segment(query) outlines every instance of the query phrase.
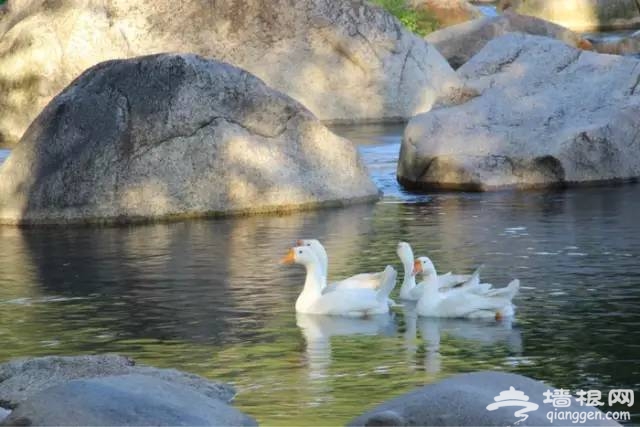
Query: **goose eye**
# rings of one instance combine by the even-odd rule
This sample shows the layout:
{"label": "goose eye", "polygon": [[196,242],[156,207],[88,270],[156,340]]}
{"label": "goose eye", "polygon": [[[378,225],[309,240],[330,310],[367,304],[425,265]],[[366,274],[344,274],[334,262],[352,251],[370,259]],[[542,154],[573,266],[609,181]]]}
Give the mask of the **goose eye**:
{"label": "goose eye", "polygon": [[302,254],[302,250],[299,250],[299,254]]}

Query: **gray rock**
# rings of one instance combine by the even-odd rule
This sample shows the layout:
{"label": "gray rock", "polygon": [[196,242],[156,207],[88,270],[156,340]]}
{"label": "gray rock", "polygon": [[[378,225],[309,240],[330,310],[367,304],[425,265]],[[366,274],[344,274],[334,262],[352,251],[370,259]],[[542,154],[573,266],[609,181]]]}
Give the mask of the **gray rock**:
{"label": "gray rock", "polygon": [[[568,422],[556,420],[552,423],[547,416],[548,412],[555,412],[552,403],[543,403],[546,397],[542,394],[554,388],[532,379],[516,374],[497,372],[478,372],[453,376],[437,383],[425,386],[382,404],[351,421],[349,426],[502,426],[513,425],[517,421],[519,426],[564,425]],[[531,403],[539,404],[538,408],[526,413],[528,417],[521,422],[522,417],[516,417],[514,413],[523,407],[503,407],[490,411],[485,408],[495,402],[494,398],[504,391],[508,391],[511,387],[527,395]],[[577,400],[573,399],[569,410],[584,413],[585,421],[579,425],[600,426],[618,426],[615,422],[597,418],[605,415],[600,410],[592,407],[581,406]],[[587,419],[589,413],[593,413],[591,420]]]}
{"label": "gray rock", "polygon": [[441,188],[483,191],[508,187],[524,188],[591,184],[632,180],[640,176],[640,124],[637,119],[640,108],[640,62],[633,58],[598,54],[572,48],[561,42],[548,38],[511,33],[492,41],[458,71],[470,87],[481,93],[462,105],[440,108],[416,117],[409,122],[404,135],[397,172],[398,180],[409,188]]}
{"label": "gray rock", "polygon": [[489,41],[508,33],[517,32],[554,38],[562,41],[571,46],[589,50],[591,46],[590,42],[571,30],[548,21],[530,16],[522,15],[506,10],[503,15],[486,17],[467,22],[439,30],[428,35],[425,39],[439,50],[454,68],[459,68],[482,49]]}
{"label": "gray rock", "polygon": [[58,93],[84,70],[103,61],[166,52],[191,52],[230,63],[251,72],[272,87],[298,100],[322,120],[341,122],[391,120],[404,119],[428,110],[442,88],[460,83],[442,56],[419,37],[408,31],[393,17],[381,8],[362,0],[225,0],[177,2],[168,0],[34,0],[8,2],[5,13],[0,15],[0,114],[0,145],[14,144],[42,108]]}
{"label": "gray rock", "polygon": [[255,420],[217,399],[211,399],[187,386],[179,385],[144,375],[131,374],[125,375],[76,380],[70,381],[41,391],[20,404],[5,421],[3,425],[74,426],[183,426],[205,425],[228,426],[257,426]]}
{"label": "gray rock", "polygon": [[0,402],[5,406],[12,408],[17,406],[39,392],[48,388],[65,383],[71,380],[129,374],[142,375],[166,381],[178,386],[187,387],[209,398],[229,402],[235,397],[235,390],[229,385],[213,382],[199,376],[170,369],[162,369],[136,364],[132,359],[116,355],[93,355],[89,356],[60,357],[56,356],[14,360],[0,365]]}
{"label": "gray rock", "polygon": [[614,37],[603,37],[595,38],[591,41],[594,50],[600,53],[623,55],[636,55],[640,53],[640,30],[628,36]]}
{"label": "gray rock", "polygon": [[0,168],[0,223],[21,224],[102,223],[145,221],[152,219],[290,210],[378,199],[379,195],[352,143],[333,134],[299,103],[265,85],[261,80],[236,67],[190,54],[165,54],[102,63],[86,71],[48,105],[29,128],[19,144]]}
{"label": "gray rock", "polygon": [[503,9],[510,8],[519,13],[535,16],[554,22],[576,31],[601,30],[609,30],[635,28],[640,24],[640,10],[636,0],[505,0],[501,0],[499,7]]}
{"label": "gray rock", "polygon": [[0,423],[2,423],[11,413],[11,411],[0,407]]}

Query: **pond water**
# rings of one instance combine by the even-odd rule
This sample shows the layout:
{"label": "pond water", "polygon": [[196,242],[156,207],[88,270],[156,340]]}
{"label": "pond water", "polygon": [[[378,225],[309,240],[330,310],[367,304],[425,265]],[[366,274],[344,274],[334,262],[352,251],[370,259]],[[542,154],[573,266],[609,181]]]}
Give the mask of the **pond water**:
{"label": "pond water", "polygon": [[[410,195],[399,189],[394,177],[401,127],[393,126],[340,127],[335,130],[357,142],[375,180],[387,195],[379,204],[285,215],[194,221],[120,228],[19,229],[0,226],[0,362],[20,356],[114,352],[126,354],[151,365],[177,368],[234,384],[239,392],[235,405],[267,425],[341,425],[371,406],[419,386],[462,372],[490,369],[521,373],[568,389],[595,389],[630,388],[640,393],[640,229],[640,185],[557,192],[502,192],[491,194],[460,194]],[[378,271],[388,263],[402,269],[394,253],[397,240],[411,241],[417,254],[429,254],[441,271],[467,272],[484,262],[484,278],[500,286],[517,276],[523,283],[516,320],[512,323],[417,320],[406,306],[391,316],[368,320],[342,320],[295,316],[293,306],[305,276],[300,266],[283,267],[276,263],[296,238],[314,236],[325,242],[330,256],[330,276],[339,277],[362,271]],[[637,423],[640,419],[637,407],[632,410]]]}
{"label": "pond water", "polygon": [[500,13],[497,8],[497,3],[477,2],[471,2],[473,5],[481,11],[483,15],[488,16],[498,16]]}

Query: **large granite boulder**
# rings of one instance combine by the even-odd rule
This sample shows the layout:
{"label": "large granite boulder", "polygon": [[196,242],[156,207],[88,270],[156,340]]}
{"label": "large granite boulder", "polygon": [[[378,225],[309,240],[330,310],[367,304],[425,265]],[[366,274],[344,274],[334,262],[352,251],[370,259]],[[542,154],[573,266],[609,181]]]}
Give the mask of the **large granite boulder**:
{"label": "large granite boulder", "polygon": [[74,380],[51,387],[37,393],[18,405],[18,406],[1,425],[72,426],[258,426],[255,420],[220,400],[210,398],[189,387],[145,375],[129,374],[124,375]]}
{"label": "large granite boulder", "polygon": [[499,6],[502,9],[512,8],[516,12],[537,17],[551,21],[576,31],[599,30],[609,30],[635,28],[640,24],[640,9],[636,0],[501,0]]}
{"label": "large granite boulder", "polygon": [[408,5],[413,9],[427,11],[438,23],[442,27],[446,27],[479,18],[483,15],[479,9],[472,5],[466,0],[408,0]]}
{"label": "large granite boulder", "polygon": [[165,381],[178,386],[189,388],[211,399],[219,400],[228,403],[232,401],[236,391],[229,385],[213,382],[199,376],[172,369],[163,369],[137,364],[132,359],[117,355],[91,355],[67,357],[53,356],[25,359],[19,359],[0,364],[0,404],[9,408],[15,408],[43,390],[78,379],[97,378],[122,375],[132,375],[149,377]]}
{"label": "large granite boulder", "polygon": [[444,188],[482,191],[507,187],[527,188],[633,180],[640,176],[640,123],[637,118],[640,113],[640,62],[632,58],[600,54],[578,50],[554,39],[511,33],[492,41],[458,71],[480,95],[461,105],[439,108],[417,116],[409,122],[403,138],[397,172],[398,180],[409,188]]}
{"label": "large granite boulder", "polygon": [[14,144],[38,113],[50,100],[84,70],[102,61],[166,52],[191,52],[226,62],[244,69],[259,77],[272,87],[298,100],[323,121],[348,122],[404,119],[428,110],[442,89],[459,84],[456,76],[439,53],[420,38],[407,30],[390,14],[364,0],[192,0],[179,2],[167,0],[11,0],[0,19],[0,146]]}
{"label": "large granite boulder", "polygon": [[0,168],[0,222],[19,224],[49,224],[79,222],[129,222],[149,219],[287,210],[376,199],[378,191],[360,160],[356,148],[348,141],[333,134],[299,103],[265,85],[261,80],[242,70],[220,62],[186,54],[165,54],[103,63],[86,71],[51,102],[29,128],[19,144]]}
{"label": "large granite boulder", "polygon": [[517,32],[554,38],[562,41],[571,46],[583,49],[590,49],[591,43],[576,33],[566,28],[542,19],[506,11],[503,15],[495,16],[490,16],[442,29],[429,34],[425,39],[436,48],[454,68],[459,68],[482,49],[491,40],[511,32]]}
{"label": "large granite boulder", "polygon": [[[544,403],[544,392],[555,389],[543,383],[517,374],[497,372],[478,372],[458,375],[433,384],[428,385],[382,404],[351,421],[349,425],[354,426],[507,426],[511,425],[526,426],[565,425],[567,421],[549,419],[547,414],[555,409],[551,403]],[[579,420],[585,419],[579,425],[600,426],[619,426],[616,422],[604,419],[604,415],[598,408],[582,406],[572,397],[571,411],[576,413]],[[530,411],[524,411],[524,406],[507,406],[488,410],[487,406],[496,403],[495,397],[512,397],[533,404]],[[522,415],[516,417],[515,412],[523,409]]]}

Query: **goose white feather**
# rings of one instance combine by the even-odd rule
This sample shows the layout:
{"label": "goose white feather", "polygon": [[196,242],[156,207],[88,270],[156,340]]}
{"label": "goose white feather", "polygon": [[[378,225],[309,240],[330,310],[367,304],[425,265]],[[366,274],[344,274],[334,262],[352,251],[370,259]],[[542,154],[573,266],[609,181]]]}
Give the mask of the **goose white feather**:
{"label": "goose white feather", "polygon": [[422,272],[426,278],[423,284],[423,292],[416,305],[416,311],[419,316],[430,317],[455,317],[478,318],[491,318],[508,317],[514,315],[514,308],[512,304],[512,300],[519,290],[519,283],[517,279],[513,281],[505,288],[493,290],[500,292],[475,293],[470,291],[470,288],[479,284],[479,271],[475,273],[468,283],[458,288],[453,288],[442,293],[439,288],[437,272],[429,257],[419,257],[414,264],[414,272]]}
{"label": "goose white feather", "polygon": [[[403,281],[400,290],[400,298],[406,300],[417,301],[423,293],[423,283],[417,284],[413,273],[414,259],[413,250],[409,244],[402,241],[398,243],[396,252],[403,265],[404,272]],[[438,277],[439,288],[444,289],[448,289],[470,280],[472,276],[466,275],[455,275],[450,272]]]}
{"label": "goose white feather", "polygon": [[[332,288],[362,288],[379,289],[382,283],[383,276],[383,272],[379,272],[375,273],[362,273],[328,284],[327,287]],[[325,279],[328,280],[328,255],[323,245],[316,239],[302,239],[297,242],[297,246],[306,246],[312,249],[321,265]]]}
{"label": "goose white feather", "polygon": [[346,288],[336,287],[327,289],[326,282],[321,263],[311,248],[306,246],[298,246],[290,250],[282,262],[286,264],[299,264],[304,266],[306,270],[306,277],[303,289],[296,301],[295,309],[299,313],[358,317],[389,313],[388,297],[395,286],[397,272],[389,265],[382,274],[380,290],[365,288]]}

